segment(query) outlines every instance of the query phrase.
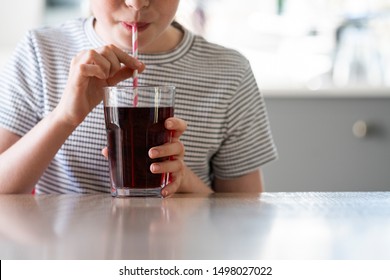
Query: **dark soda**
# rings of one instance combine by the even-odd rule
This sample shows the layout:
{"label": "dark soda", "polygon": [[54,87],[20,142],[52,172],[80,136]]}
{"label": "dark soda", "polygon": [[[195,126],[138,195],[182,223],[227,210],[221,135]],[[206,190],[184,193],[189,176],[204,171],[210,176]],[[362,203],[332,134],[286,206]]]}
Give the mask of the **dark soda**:
{"label": "dark soda", "polygon": [[150,170],[150,165],[154,162],[160,162],[168,159],[167,158],[151,159],[148,154],[149,149],[153,147],[162,145],[170,141],[170,131],[166,130],[164,124],[166,119],[173,116],[173,107],[146,108],[140,107],[135,108],[123,107],[105,107],[105,118],[107,135],[111,183],[116,188],[143,189],[152,189],[161,188],[167,178],[165,174],[153,174]]}

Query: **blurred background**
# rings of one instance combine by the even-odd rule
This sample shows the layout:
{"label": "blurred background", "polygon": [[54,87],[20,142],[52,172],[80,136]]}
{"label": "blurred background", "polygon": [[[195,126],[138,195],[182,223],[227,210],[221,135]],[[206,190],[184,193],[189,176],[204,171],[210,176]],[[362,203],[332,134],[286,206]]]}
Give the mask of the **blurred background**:
{"label": "blurred background", "polygon": [[[250,61],[259,86],[265,97],[273,134],[279,153],[279,160],[263,167],[266,191],[331,191],[390,190],[390,97],[390,0],[181,0],[177,20],[192,31],[205,37],[209,40],[238,50],[246,56]],[[0,0],[0,68],[4,65],[16,44],[28,29],[46,25],[55,25],[70,19],[89,15],[88,0],[40,0],[16,1]]]}
{"label": "blurred background", "polygon": [[[390,1],[384,0],[245,0],[243,5],[234,0],[181,0],[178,19],[186,27],[210,40],[239,50],[250,59],[254,71],[263,90],[279,88],[317,90],[338,87],[360,86],[379,87],[390,87]],[[88,15],[88,0],[44,0],[12,1],[1,0],[0,51],[0,65],[2,65],[17,42],[27,29],[45,25],[57,24],[72,18]]]}

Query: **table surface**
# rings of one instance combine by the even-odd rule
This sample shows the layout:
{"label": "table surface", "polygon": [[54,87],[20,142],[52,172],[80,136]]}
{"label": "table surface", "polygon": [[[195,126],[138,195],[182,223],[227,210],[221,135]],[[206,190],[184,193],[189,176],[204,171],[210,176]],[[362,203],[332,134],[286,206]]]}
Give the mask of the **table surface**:
{"label": "table surface", "polygon": [[390,259],[390,192],[311,192],[307,193],[265,193],[253,195],[244,194],[178,195],[165,199],[157,198],[129,198],[123,199],[113,198],[108,194],[82,195],[0,195],[0,259],[211,259],[349,259]]}

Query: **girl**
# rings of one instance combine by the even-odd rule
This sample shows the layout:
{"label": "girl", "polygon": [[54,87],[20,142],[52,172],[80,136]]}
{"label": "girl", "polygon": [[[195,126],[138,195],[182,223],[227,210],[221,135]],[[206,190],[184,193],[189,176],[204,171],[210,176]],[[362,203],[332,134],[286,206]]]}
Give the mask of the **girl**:
{"label": "girl", "polygon": [[[79,193],[110,192],[107,160],[99,153],[106,143],[102,97],[102,87],[119,84],[131,86],[133,70],[139,70],[139,85],[158,84],[176,85],[175,117],[167,120],[164,126],[174,132],[172,143],[150,149],[149,154],[150,158],[169,157],[173,160],[153,164],[149,167],[153,173],[172,172],[172,182],[162,190],[162,195],[167,196],[176,192],[211,192],[215,191],[260,192],[263,187],[259,166],[276,158],[276,151],[269,128],[264,101],[260,94],[248,61],[237,52],[208,42],[202,38],[191,33],[173,20],[179,4],[179,0],[94,0],[90,2],[93,17],[70,21],[58,27],[37,29],[29,32],[17,48],[11,60],[0,75],[1,86],[0,95],[0,193],[30,193],[35,187],[36,193]],[[138,25],[139,56],[137,61],[131,56],[132,24]]]}

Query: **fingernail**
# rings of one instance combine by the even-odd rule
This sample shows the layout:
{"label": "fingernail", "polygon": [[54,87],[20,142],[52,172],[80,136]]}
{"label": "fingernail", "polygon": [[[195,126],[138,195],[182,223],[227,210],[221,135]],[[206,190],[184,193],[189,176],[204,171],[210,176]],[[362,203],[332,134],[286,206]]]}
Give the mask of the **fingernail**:
{"label": "fingernail", "polygon": [[173,128],[173,122],[171,121],[167,121],[166,124],[166,126],[168,129]]}
{"label": "fingernail", "polygon": [[164,190],[162,190],[162,196],[164,197],[168,196],[168,191]]}
{"label": "fingernail", "polygon": [[152,158],[154,158],[158,156],[159,154],[159,152],[158,151],[153,149],[154,150],[150,150],[149,152],[149,156]]}
{"label": "fingernail", "polygon": [[151,171],[154,172],[158,172],[161,168],[159,164],[152,164],[151,167]]}
{"label": "fingernail", "polygon": [[136,61],[136,66],[138,67],[142,67],[143,63],[139,61]]}

